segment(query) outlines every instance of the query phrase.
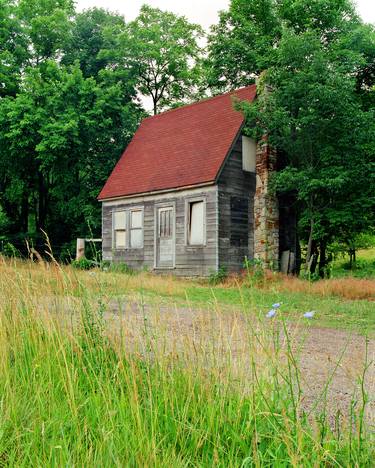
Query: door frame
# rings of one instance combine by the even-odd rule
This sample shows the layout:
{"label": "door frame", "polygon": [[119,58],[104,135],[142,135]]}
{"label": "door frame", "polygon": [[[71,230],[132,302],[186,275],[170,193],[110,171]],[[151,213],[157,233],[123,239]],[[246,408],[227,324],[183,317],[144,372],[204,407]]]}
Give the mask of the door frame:
{"label": "door frame", "polygon": [[[153,268],[157,270],[170,270],[176,268],[176,201],[165,201],[167,202],[155,203],[154,208],[154,266]],[[173,217],[172,226],[173,231],[172,236],[172,253],[173,257],[172,266],[164,267],[157,264],[158,247],[157,243],[159,222],[159,208],[172,208],[172,219]]]}

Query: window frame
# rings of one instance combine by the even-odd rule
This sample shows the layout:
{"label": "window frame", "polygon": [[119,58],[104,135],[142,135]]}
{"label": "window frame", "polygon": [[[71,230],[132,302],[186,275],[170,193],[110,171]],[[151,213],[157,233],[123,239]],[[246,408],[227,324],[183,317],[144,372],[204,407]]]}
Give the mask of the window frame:
{"label": "window frame", "polygon": [[[134,250],[139,250],[144,248],[144,206],[133,206],[135,207],[121,208],[117,208],[112,211],[112,249],[117,251]],[[125,229],[115,229],[115,212],[125,212]],[[141,230],[141,246],[137,247],[131,247],[131,230]],[[131,228],[131,213],[137,211],[141,211],[141,228]],[[125,247],[116,247],[116,231],[125,231],[126,235],[125,240]]]}
{"label": "window frame", "polygon": [[[207,243],[207,216],[206,201],[206,197],[199,196],[197,197],[190,197],[185,200],[185,227],[184,225],[185,231],[185,246],[192,249],[205,247]],[[203,242],[200,244],[190,244],[189,242],[190,226],[191,204],[201,202],[203,203]]]}
{"label": "window frame", "polygon": [[[143,207],[132,207],[128,212],[128,223],[129,227],[128,229],[129,233],[128,237],[129,241],[129,249],[133,250],[142,249],[144,248],[144,212]],[[133,230],[141,231],[141,245],[136,247],[131,246],[132,240],[132,231],[135,231]],[[132,226],[132,213],[134,212],[140,212],[141,214],[141,223],[140,227],[134,228]]]}
{"label": "window frame", "polygon": [[[257,155],[257,141],[253,138],[249,137],[246,135],[242,135],[242,150],[241,148],[242,156],[242,170],[243,172],[252,174],[256,173]],[[250,142],[255,151],[255,153],[251,155],[252,159],[249,164],[245,164],[245,147],[250,145]],[[251,166],[251,170],[247,168],[244,167],[247,166]]]}

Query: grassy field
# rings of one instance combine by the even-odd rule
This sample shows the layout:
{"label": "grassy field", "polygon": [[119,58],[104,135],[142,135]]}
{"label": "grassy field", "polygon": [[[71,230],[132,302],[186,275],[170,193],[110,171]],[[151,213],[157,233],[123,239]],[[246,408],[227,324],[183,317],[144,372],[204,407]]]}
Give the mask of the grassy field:
{"label": "grassy field", "polygon": [[[146,273],[131,275],[95,270],[84,272],[52,263],[48,265],[2,259],[0,263],[0,372],[0,466],[247,466],[373,466],[374,453],[373,434],[364,417],[368,398],[365,375],[371,361],[364,359],[360,390],[348,414],[335,416],[331,424],[324,404],[317,413],[304,411],[297,351],[293,349],[287,323],[301,320],[302,313],[315,309],[314,323],[372,334],[375,324],[374,280],[345,278],[332,282],[311,283],[270,275],[260,280],[231,278],[221,285],[212,287],[205,282],[158,277]],[[245,375],[233,370],[230,357],[224,363],[217,360],[216,348],[208,343],[197,350],[194,343],[176,341],[176,348],[166,352],[162,334],[149,333],[146,323],[142,332],[143,347],[128,344],[134,332],[126,322],[115,332],[106,325],[107,305],[118,298],[125,298],[130,302],[157,308],[164,304],[221,311],[239,309],[254,324],[244,336],[248,343],[250,365]],[[283,302],[277,323],[260,319],[275,301]],[[280,329],[285,339],[280,341]],[[323,389],[320,403],[324,403]]]}
{"label": "grassy field", "polygon": [[333,277],[344,277],[353,276],[359,278],[375,278],[375,248],[370,248],[365,250],[359,250],[357,253],[357,258],[356,267],[352,270],[349,269],[349,260],[347,256],[346,257],[337,259],[333,264],[332,273]]}

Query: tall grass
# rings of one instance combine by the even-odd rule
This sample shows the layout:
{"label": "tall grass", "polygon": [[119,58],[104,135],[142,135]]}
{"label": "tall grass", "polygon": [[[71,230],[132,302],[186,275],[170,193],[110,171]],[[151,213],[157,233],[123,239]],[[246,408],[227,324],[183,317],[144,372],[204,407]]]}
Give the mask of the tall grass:
{"label": "tall grass", "polygon": [[[324,406],[318,416],[304,411],[297,351],[286,323],[252,321],[238,324],[248,344],[249,353],[243,363],[235,367],[229,348],[222,345],[220,332],[212,342],[197,341],[186,337],[174,336],[173,345],[165,333],[149,325],[145,315],[139,341],[131,340],[132,329],[121,321],[116,331],[108,326],[105,286],[98,284],[99,295],[94,299],[79,277],[70,276],[58,268],[30,267],[36,275],[14,263],[3,271],[0,280],[0,466],[244,466],[371,466],[374,454],[372,442],[365,423],[366,391],[363,385],[362,402],[356,414],[355,406],[345,421],[331,428]],[[325,398],[324,391],[318,404]]]}

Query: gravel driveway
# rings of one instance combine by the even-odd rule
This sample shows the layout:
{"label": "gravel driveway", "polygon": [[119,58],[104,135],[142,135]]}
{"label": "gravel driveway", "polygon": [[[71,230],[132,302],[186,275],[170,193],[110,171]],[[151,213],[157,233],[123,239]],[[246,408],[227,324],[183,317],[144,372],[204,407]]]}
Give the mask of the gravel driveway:
{"label": "gravel driveway", "polygon": [[[120,332],[129,345],[145,349],[145,337],[152,338],[162,343],[163,353],[191,353],[207,360],[207,356],[213,356],[216,364],[230,365],[245,374],[250,362],[251,345],[255,333],[258,337],[258,341],[264,343],[270,339],[269,329],[277,329],[281,342],[281,347],[285,346],[284,334],[280,328],[280,322],[269,321],[262,325],[256,325],[257,319],[239,311],[217,310],[213,312],[187,307],[163,305],[142,305],[124,300],[110,301],[105,317],[112,331]],[[332,421],[339,410],[344,415],[348,415],[352,400],[360,397],[359,377],[363,373],[366,348],[366,338],[357,334],[335,329],[315,327],[313,321],[302,324],[288,324],[288,332],[291,338],[293,348],[298,352],[303,392],[303,406],[308,409],[314,407],[314,403],[324,390],[327,381],[333,373],[332,379],[327,392],[328,412]],[[371,339],[367,343],[368,361],[368,370],[366,374],[366,387],[370,402],[367,409],[367,419],[374,425],[375,418],[375,340]]]}

